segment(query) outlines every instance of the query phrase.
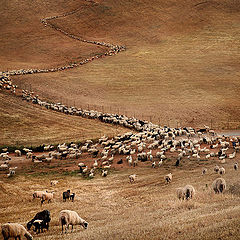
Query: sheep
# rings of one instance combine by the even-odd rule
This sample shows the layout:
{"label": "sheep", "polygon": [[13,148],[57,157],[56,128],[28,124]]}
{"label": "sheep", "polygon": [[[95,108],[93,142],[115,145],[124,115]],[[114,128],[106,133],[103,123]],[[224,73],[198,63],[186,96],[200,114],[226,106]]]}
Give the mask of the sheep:
{"label": "sheep", "polygon": [[219,174],[221,175],[225,174],[225,168],[221,167],[219,170]]}
{"label": "sheep", "polygon": [[10,170],[10,171],[7,175],[7,177],[11,177],[15,175],[16,174],[15,170]]}
{"label": "sheep", "polygon": [[108,173],[108,171],[106,170],[102,170],[102,177],[106,177]]}
{"label": "sheep", "polygon": [[40,230],[42,233],[44,228],[47,229],[48,229],[48,225],[47,222],[46,222],[43,220],[36,219],[38,220],[34,220],[32,224],[35,228],[34,230],[36,233],[40,233]]}
{"label": "sheep", "polygon": [[21,157],[21,151],[19,150],[15,150],[15,156],[17,157]]}
{"label": "sheep", "polygon": [[137,175],[135,174],[133,174],[129,176],[129,180],[131,184],[132,183],[136,180]]}
{"label": "sheep", "polygon": [[51,180],[51,183],[50,181],[51,186],[54,186],[60,182],[56,180]]}
{"label": "sheep", "polygon": [[10,237],[14,237],[15,239],[19,238],[20,240],[22,236],[26,237],[26,239],[31,240],[33,239],[32,235],[20,224],[16,223],[6,223],[1,226],[2,230],[2,233],[4,240],[8,240]]}
{"label": "sheep", "polygon": [[185,197],[184,194],[183,188],[177,188],[177,198],[180,200],[184,200]]}
{"label": "sheep", "polygon": [[219,171],[220,167],[216,165],[214,168],[214,170],[217,174]]}
{"label": "sheep", "polygon": [[234,170],[238,170],[238,163],[235,163],[234,166]]}
{"label": "sheep", "polygon": [[71,193],[73,194],[70,194],[70,201],[71,199],[73,203],[75,197],[75,193]]}
{"label": "sheep", "polygon": [[53,193],[49,193],[45,192],[44,194],[43,192],[41,203],[42,205],[44,201],[48,201],[49,202],[47,203],[52,202],[53,198]]}
{"label": "sheep", "polygon": [[69,225],[72,225],[72,232],[73,230],[73,226],[76,225],[80,225],[84,227],[86,230],[88,227],[88,222],[87,222],[79,216],[77,212],[69,210],[62,210],[59,215],[60,225],[61,223],[62,228],[62,232],[63,234],[64,224],[65,226],[65,233],[67,233],[68,228],[69,230]]}
{"label": "sheep", "polygon": [[38,198],[42,198],[43,194],[47,192],[45,191],[35,191],[33,194],[33,199]]}
{"label": "sheep", "polygon": [[33,153],[31,152],[27,152],[26,155],[26,159],[28,159],[32,157],[33,155]]}
{"label": "sheep", "polygon": [[223,193],[223,192],[226,188],[226,181],[222,178],[218,178],[214,180],[212,184],[212,187],[214,191],[217,195],[219,193]]}
{"label": "sheep", "polygon": [[158,162],[158,166],[161,167],[163,163],[163,160],[162,159]]}
{"label": "sheep", "polygon": [[51,220],[50,211],[46,210],[44,210],[42,211],[37,213],[32,220],[27,223],[27,229],[30,230],[32,226],[34,221],[37,220],[43,220],[46,224],[47,222],[46,228],[48,231],[49,227],[49,223]]}
{"label": "sheep", "polygon": [[3,171],[8,170],[9,167],[8,164],[1,164],[0,167],[0,171]]}
{"label": "sheep", "polygon": [[202,175],[206,174],[207,173],[207,169],[205,168],[203,168],[202,171]]}
{"label": "sheep", "polygon": [[65,191],[67,192],[63,192],[63,201],[67,201],[65,200],[70,198],[70,190]]}
{"label": "sheep", "polygon": [[193,197],[195,193],[195,190],[193,186],[191,185],[186,185],[183,189],[184,196],[186,200],[187,200]]}
{"label": "sheep", "polygon": [[167,184],[171,182],[172,180],[172,173],[170,173],[164,176],[164,180],[165,180]]}

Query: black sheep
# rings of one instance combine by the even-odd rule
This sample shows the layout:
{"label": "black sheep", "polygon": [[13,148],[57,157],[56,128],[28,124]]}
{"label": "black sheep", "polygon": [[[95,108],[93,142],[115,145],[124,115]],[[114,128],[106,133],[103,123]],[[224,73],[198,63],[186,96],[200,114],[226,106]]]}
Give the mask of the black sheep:
{"label": "black sheep", "polygon": [[75,197],[75,193],[71,193],[73,194],[70,194],[70,201],[71,199],[73,203]]}
{"label": "black sheep", "polygon": [[70,190],[65,191],[67,192],[63,192],[63,201],[67,201],[65,200],[70,198]]}
{"label": "black sheep", "polygon": [[48,231],[49,227],[49,222],[51,221],[50,212],[51,211],[45,210],[42,211],[37,213],[33,219],[27,223],[27,229],[30,230],[32,226],[34,221],[37,220],[43,220],[46,224],[46,228]]}
{"label": "black sheep", "polygon": [[35,227],[34,232],[39,233],[41,232],[39,231],[43,232],[43,229],[47,229],[48,231],[48,223],[43,220],[33,220],[35,221],[31,224]]}

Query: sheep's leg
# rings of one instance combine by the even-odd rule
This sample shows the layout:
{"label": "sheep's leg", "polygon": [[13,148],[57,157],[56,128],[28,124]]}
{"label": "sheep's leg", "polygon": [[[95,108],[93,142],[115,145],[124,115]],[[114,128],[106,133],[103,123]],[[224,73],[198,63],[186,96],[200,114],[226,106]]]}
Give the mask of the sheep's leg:
{"label": "sheep's leg", "polygon": [[73,223],[72,225],[72,233],[73,231]]}

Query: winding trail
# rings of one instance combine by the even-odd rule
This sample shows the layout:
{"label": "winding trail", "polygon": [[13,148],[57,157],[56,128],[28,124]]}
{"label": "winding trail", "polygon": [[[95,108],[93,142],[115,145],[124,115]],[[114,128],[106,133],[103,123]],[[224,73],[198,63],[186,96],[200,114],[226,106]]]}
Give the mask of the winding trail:
{"label": "winding trail", "polygon": [[[23,69],[6,71],[0,72],[0,76],[9,75],[9,76],[14,75],[22,75],[27,74],[44,73],[61,71],[73,68],[92,62],[93,60],[107,56],[113,56],[121,52],[126,50],[126,47],[109,43],[101,42],[97,41],[89,40],[83,38],[69,33],[51,23],[50,20],[51,20],[68,16],[76,13],[82,9],[83,9],[83,6],[82,6],[72,11],[64,13],[59,15],[48,17],[41,19],[41,23],[45,25],[47,27],[49,27],[63,34],[68,37],[85,43],[92,44],[105,47],[107,48],[107,51],[101,54],[98,54],[89,58],[84,59],[78,62],[68,64],[64,66],[46,69]],[[86,2],[88,2],[93,5],[99,4],[98,3],[92,0],[86,0]]]}

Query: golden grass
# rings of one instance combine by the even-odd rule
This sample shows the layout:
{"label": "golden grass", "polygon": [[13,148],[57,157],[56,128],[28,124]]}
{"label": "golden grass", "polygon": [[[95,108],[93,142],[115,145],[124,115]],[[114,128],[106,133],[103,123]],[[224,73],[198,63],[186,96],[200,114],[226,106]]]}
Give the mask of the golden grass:
{"label": "golden grass", "polygon": [[88,139],[96,139],[105,134],[111,136],[115,136],[116,134],[126,132],[127,130],[118,126],[108,125],[96,120],[85,119],[77,116],[70,116],[45,109],[30,103],[23,102],[20,98],[4,93],[0,93],[0,136],[0,145],[27,146],[37,146],[41,144],[56,144],[65,142],[82,141]]}
{"label": "golden grass", "polygon": [[[239,195],[233,195],[227,191],[222,195],[214,195],[210,187],[206,188],[206,182],[210,186],[212,182],[217,176],[213,171],[214,161],[207,163],[208,172],[205,176],[201,176],[201,166],[196,162],[193,170],[181,169],[170,169],[173,173],[173,182],[167,186],[163,181],[163,177],[169,170],[170,165],[166,165],[159,169],[151,169],[149,163],[145,163],[134,169],[127,169],[120,171],[114,171],[104,179],[99,176],[91,180],[84,180],[79,176],[71,177],[58,174],[35,177],[19,172],[17,176],[8,180],[1,175],[0,190],[1,199],[0,206],[2,210],[0,214],[1,223],[9,221],[25,224],[40,210],[47,209],[51,210],[52,220],[49,231],[38,235],[34,235],[34,239],[150,239],[220,239],[238,239],[240,231],[238,227],[240,210],[239,201]],[[58,220],[58,213],[64,209],[69,209],[77,211],[81,217],[89,221],[89,227],[86,231],[77,226],[73,232],[62,236]],[[40,207],[40,200],[31,200],[31,195],[34,190],[46,190],[55,190],[55,202]],[[191,201],[179,201],[176,197],[176,188],[184,185],[187,183],[192,184],[197,191],[196,196]],[[236,183],[238,179],[238,173],[234,170],[230,161],[225,165],[226,171],[225,179],[228,185]],[[70,202],[63,203],[61,198],[62,194],[67,188],[76,193],[76,199],[74,203]],[[138,177],[135,183],[129,184],[128,175],[132,173],[137,173]],[[59,179],[59,184],[54,187],[50,187],[50,179]],[[37,172],[42,171],[37,168]]]}

